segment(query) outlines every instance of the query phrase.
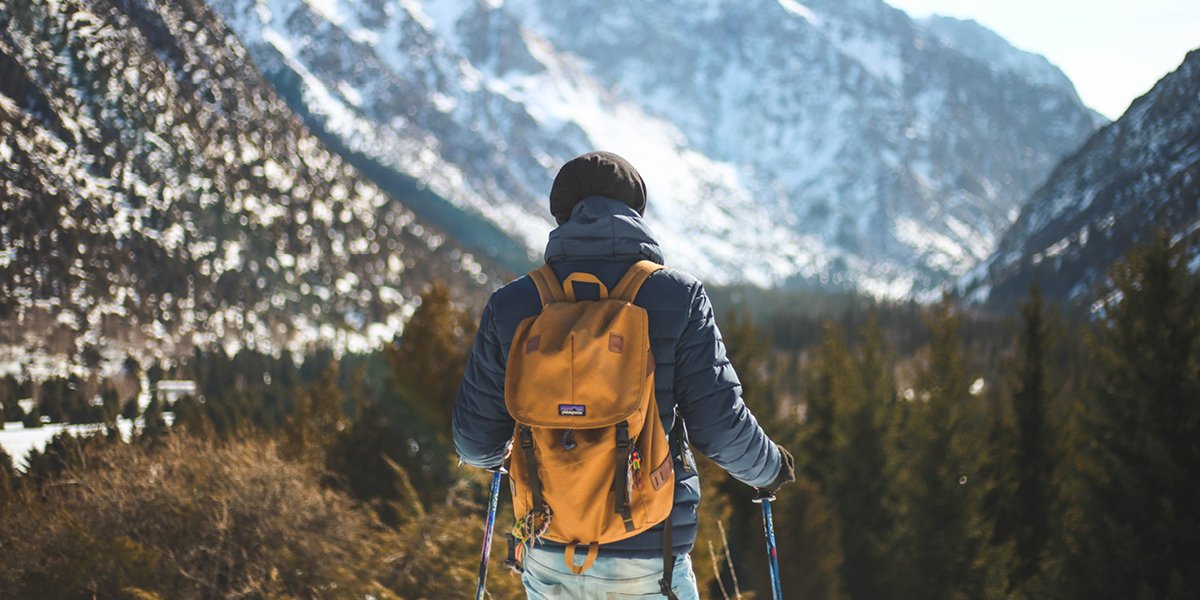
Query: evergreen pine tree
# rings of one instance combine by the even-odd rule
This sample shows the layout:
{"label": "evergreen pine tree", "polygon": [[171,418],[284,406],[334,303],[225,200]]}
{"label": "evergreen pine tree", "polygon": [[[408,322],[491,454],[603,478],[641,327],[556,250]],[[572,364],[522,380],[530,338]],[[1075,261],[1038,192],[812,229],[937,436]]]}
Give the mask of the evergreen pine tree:
{"label": "evergreen pine tree", "polygon": [[[798,426],[787,422],[774,425],[780,433],[776,439],[796,453],[798,471],[798,482],[784,487],[774,503],[776,538],[781,564],[781,580],[785,589],[808,598],[838,599],[846,597],[840,571],[843,560],[838,519],[825,492],[835,476],[835,415],[839,398],[845,395],[852,379],[844,334],[839,326],[827,322],[825,337],[805,386],[804,423]],[[771,585],[765,578],[768,570],[761,512],[758,506],[749,502],[751,494],[741,492],[745,486],[731,485],[729,495],[734,500],[733,537],[744,537],[743,543],[730,541],[735,553],[748,554],[742,579],[743,587],[748,579],[759,594],[766,594]],[[774,387],[775,383],[767,372],[766,355],[769,349],[765,343],[738,343],[742,339],[754,341],[745,329],[750,320],[731,318],[726,338],[730,357],[743,381],[750,380],[750,387],[744,392],[751,401],[755,398],[754,385]],[[745,348],[754,349],[758,354],[743,355]],[[763,405],[760,410],[771,410],[770,405]]]}
{"label": "evergreen pine tree", "polygon": [[957,598],[984,598],[987,594],[986,545],[989,535],[978,508],[985,489],[977,471],[979,449],[973,441],[978,424],[968,420],[977,414],[976,402],[969,390],[973,381],[959,332],[963,321],[946,298],[926,317],[933,339],[922,354],[917,374],[917,389],[902,443],[908,447],[901,486],[904,520],[898,534],[897,560],[893,564],[898,598],[911,599],[949,600]]}
{"label": "evergreen pine tree", "polygon": [[12,457],[0,446],[0,520],[2,520],[7,507],[13,496],[13,486],[15,478],[15,472]]}
{"label": "evergreen pine tree", "polygon": [[361,371],[354,375],[355,416],[352,422],[335,436],[326,459],[327,467],[341,478],[339,482],[358,500],[372,507],[383,523],[397,529],[412,520],[421,518],[426,514],[423,505],[407,469],[398,462],[406,457],[404,436],[397,435],[397,427],[387,417],[381,407],[371,402],[363,384]]}
{"label": "evergreen pine tree", "polygon": [[290,389],[296,382],[298,374],[293,355],[286,347],[282,352],[278,360],[274,362],[275,368],[271,370],[272,385],[276,385],[281,386],[286,389]]}
{"label": "evergreen pine tree", "polygon": [[850,599],[862,600],[885,597],[890,589],[886,577],[892,554],[891,546],[896,518],[894,506],[894,478],[888,456],[889,432],[888,408],[894,392],[888,356],[877,314],[872,312],[862,334],[862,342],[853,360],[848,380],[842,387],[847,391],[836,403],[834,468],[827,494],[839,520],[844,558],[841,573]]}
{"label": "evergreen pine tree", "polygon": [[19,421],[21,418],[15,418],[16,412],[10,407],[15,406],[19,407],[16,396],[15,386],[10,375],[0,379],[0,430],[3,430],[7,421]]}
{"label": "evergreen pine tree", "polygon": [[340,372],[336,361],[331,361],[316,384],[306,392],[297,397],[293,412],[288,418],[284,427],[280,455],[286,459],[310,461],[318,465],[323,464],[339,432],[346,428],[343,408],[344,398],[338,386]]}
{"label": "evergreen pine tree", "polygon": [[107,424],[115,423],[116,418],[118,417],[121,409],[119,396],[115,387],[111,381],[106,379],[101,392],[101,396],[103,403],[101,409],[101,421]]}
{"label": "evergreen pine tree", "polygon": [[140,408],[138,402],[138,397],[135,395],[126,401],[120,415],[123,418],[130,420],[136,419],[140,413]]}
{"label": "evergreen pine tree", "polygon": [[34,403],[31,410],[26,414],[23,420],[23,424],[25,428],[38,428],[42,427],[40,404],[38,403]]}
{"label": "evergreen pine tree", "polygon": [[152,447],[156,447],[162,442],[162,438],[168,433],[168,427],[163,412],[162,402],[156,390],[152,394],[151,399],[143,414],[143,424],[139,436],[140,441]]}
{"label": "evergreen pine tree", "polygon": [[[156,386],[159,381],[165,378],[165,371],[160,362],[156,360],[147,371],[147,378],[152,390]],[[224,357],[224,353],[220,346],[218,346],[217,353],[222,357]],[[200,353],[199,347],[195,349],[196,353]]]}
{"label": "evergreen pine tree", "polygon": [[443,281],[433,281],[421,296],[422,302],[406,325],[398,346],[385,348],[388,361],[399,384],[418,397],[419,408],[437,427],[438,434],[444,436],[450,429],[454,401],[463,375],[477,325],[469,313],[453,304],[448,286]]}
{"label": "evergreen pine tree", "polygon": [[833,322],[827,322],[824,336],[808,378],[804,409],[804,423],[800,436],[798,467],[805,477],[826,489],[834,478],[838,407],[838,400],[847,396],[854,381],[843,329]]}
{"label": "evergreen pine tree", "polygon": [[39,416],[48,416],[51,423],[63,423],[66,419],[66,410],[64,406],[64,400],[63,393],[66,387],[66,381],[58,377],[52,377],[40,384],[40,398],[37,403]]}
{"label": "evergreen pine tree", "polygon": [[776,414],[777,408],[771,400],[774,382],[769,364],[770,352],[770,339],[752,322],[749,312],[730,310],[720,330],[727,353],[727,357],[737,373],[742,387],[742,397],[747,406],[769,433],[778,436],[781,432],[776,430],[781,423],[777,423]]}
{"label": "evergreen pine tree", "polygon": [[1028,301],[1020,307],[1020,323],[1015,342],[1016,356],[1007,366],[1013,416],[1011,431],[1003,436],[1012,449],[1004,455],[1008,474],[997,473],[997,480],[1004,482],[993,494],[1000,506],[994,544],[1012,543],[1013,562],[1009,578],[1009,592],[1021,592],[1020,596],[1039,595],[1035,590],[1053,585],[1051,571],[1056,562],[1049,554],[1059,531],[1057,525],[1061,520],[1059,451],[1055,448],[1059,429],[1052,418],[1051,405],[1061,386],[1059,378],[1050,372],[1049,355],[1053,346],[1053,320],[1047,313],[1039,286],[1034,282]]}
{"label": "evergreen pine tree", "polygon": [[1200,417],[1200,279],[1189,271],[1187,256],[1172,245],[1166,234],[1158,233],[1149,245],[1136,247],[1109,272],[1114,291],[1103,304],[1103,317],[1090,347],[1098,378],[1082,415],[1082,430],[1088,442],[1083,482],[1081,529],[1075,539],[1069,564],[1073,598],[1193,599],[1200,588],[1200,500],[1196,469],[1200,462],[1200,444],[1196,443]]}

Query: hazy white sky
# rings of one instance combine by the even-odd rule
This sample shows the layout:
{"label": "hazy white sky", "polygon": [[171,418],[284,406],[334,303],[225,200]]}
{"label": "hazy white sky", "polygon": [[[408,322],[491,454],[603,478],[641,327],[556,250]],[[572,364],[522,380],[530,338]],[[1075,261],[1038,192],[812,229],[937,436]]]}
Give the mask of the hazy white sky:
{"label": "hazy white sky", "polygon": [[1043,55],[1062,70],[1073,81],[1083,102],[1111,119],[1119,117],[1133,100],[1151,89],[1161,77],[1177,68],[1189,50],[1200,48],[1200,0],[884,0],[915,18],[936,14],[974,20],[1000,34],[1016,47]]}

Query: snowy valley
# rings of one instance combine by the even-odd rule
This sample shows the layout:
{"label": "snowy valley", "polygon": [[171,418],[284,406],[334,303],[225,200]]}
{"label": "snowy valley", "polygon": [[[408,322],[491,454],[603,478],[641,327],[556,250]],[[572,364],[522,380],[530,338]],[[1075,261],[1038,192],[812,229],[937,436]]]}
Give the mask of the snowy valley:
{"label": "snowy valley", "polygon": [[989,255],[1029,195],[1060,160],[1076,149],[1105,119],[1082,105],[1068,80],[1044,59],[1018,51],[981,26],[942,19],[917,22],[878,0],[800,3],[789,0],[606,3],[536,1],[214,0],[214,5],[244,42],[251,56],[316,133],[387,190],[426,192],[425,213],[459,239],[517,270],[538,259],[551,224],[544,200],[557,167],[574,155],[600,148],[623,154],[641,170],[650,191],[649,220],[667,250],[667,261],[715,283],[849,289],[888,299],[930,294]]}

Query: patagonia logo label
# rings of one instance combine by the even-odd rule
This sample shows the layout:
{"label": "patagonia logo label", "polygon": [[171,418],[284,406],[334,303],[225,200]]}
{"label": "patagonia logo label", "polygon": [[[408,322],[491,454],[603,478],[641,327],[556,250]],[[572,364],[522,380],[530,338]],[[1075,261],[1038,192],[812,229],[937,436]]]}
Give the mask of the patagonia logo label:
{"label": "patagonia logo label", "polygon": [[586,416],[586,405],[570,405],[560,404],[558,408],[560,416]]}

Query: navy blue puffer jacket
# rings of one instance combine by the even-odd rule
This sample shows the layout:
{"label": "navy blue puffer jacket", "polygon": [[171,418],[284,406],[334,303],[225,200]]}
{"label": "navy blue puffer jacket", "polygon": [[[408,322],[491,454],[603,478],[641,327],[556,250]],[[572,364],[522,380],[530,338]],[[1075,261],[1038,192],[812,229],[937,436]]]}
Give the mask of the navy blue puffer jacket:
{"label": "navy blue puffer jacket", "polygon": [[[678,270],[664,269],[653,274],[641,287],[634,303],[648,311],[651,346],[657,367],[655,374],[656,397],[664,428],[671,431],[678,414],[684,421],[689,442],[740,481],[758,488],[772,483],[781,468],[781,455],[741,400],[739,379],[726,356],[711,306],[699,280]],[[453,412],[454,441],[461,460],[469,465],[486,468],[500,464],[516,424],[504,406],[504,378],[510,344],[521,321],[540,312],[542,306],[535,284],[525,275],[495,292],[485,308]],[[590,197],[577,204],[570,220],[551,233],[545,257],[561,280],[573,272],[590,272],[611,289],[634,262],[646,259],[662,264],[662,253],[638,213],[621,202],[601,197]],[[675,451],[675,504],[672,514],[675,554],[689,553],[696,537],[699,484],[692,456]],[[662,525],[636,536],[600,547],[601,556],[661,557]],[[680,448],[678,430],[672,438],[672,449]],[[585,286],[580,284],[576,291],[582,298]]]}

